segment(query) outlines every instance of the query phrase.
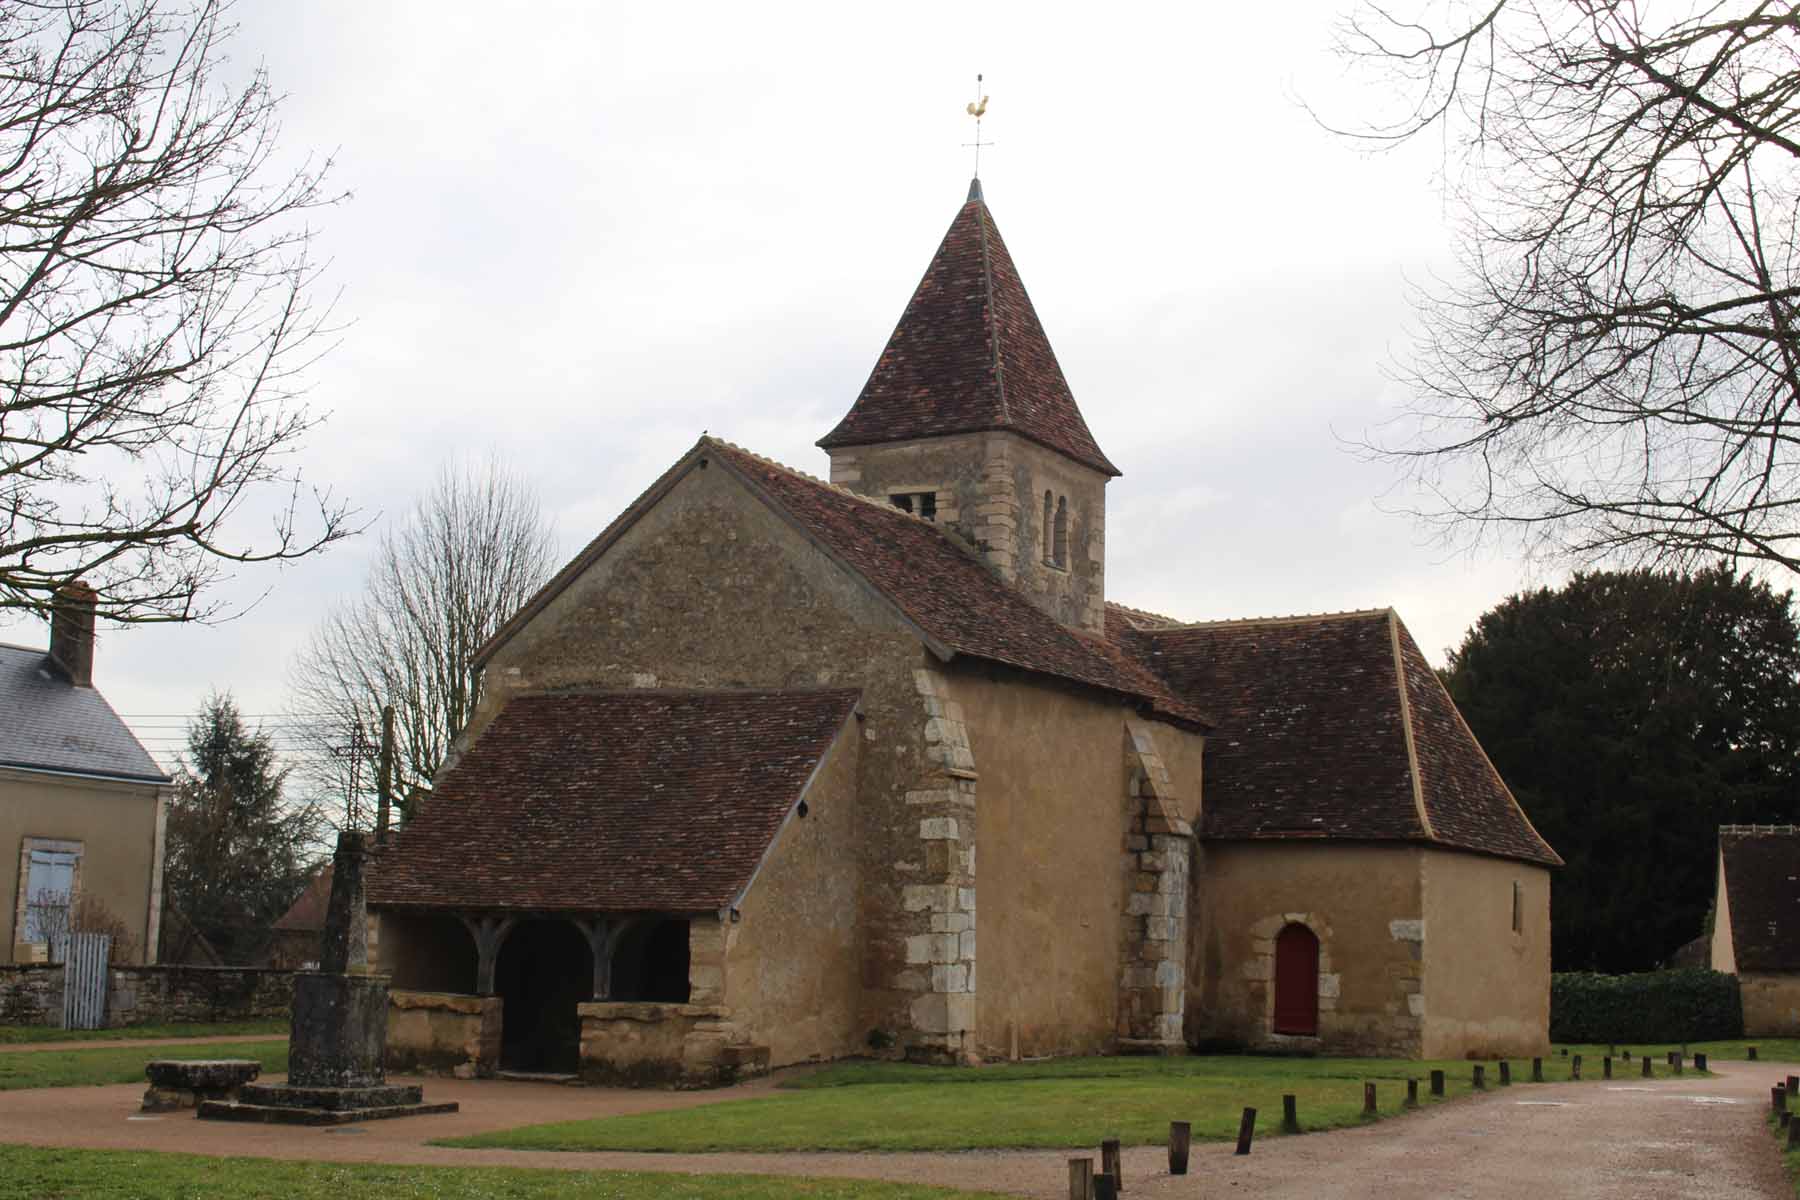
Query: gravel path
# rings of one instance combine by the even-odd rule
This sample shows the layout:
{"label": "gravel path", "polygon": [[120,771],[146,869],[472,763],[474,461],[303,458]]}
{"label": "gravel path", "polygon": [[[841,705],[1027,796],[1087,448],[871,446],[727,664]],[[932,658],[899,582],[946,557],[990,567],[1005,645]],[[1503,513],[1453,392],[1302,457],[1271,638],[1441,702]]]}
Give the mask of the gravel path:
{"label": "gravel path", "polygon": [[117,1048],[284,1042],[288,1040],[288,1034],[215,1035],[214,1036],[126,1039],[97,1039],[0,1044],[0,1054]]}
{"label": "gravel path", "polygon": [[[1793,1200],[1763,1118],[1770,1083],[1800,1067],[1770,1063],[1714,1063],[1717,1077],[1518,1087],[1354,1130],[1260,1141],[1251,1157],[1234,1157],[1228,1144],[1196,1146],[1189,1176],[1170,1177],[1160,1147],[1128,1148],[1123,1159],[1128,1194],[1134,1197],[1249,1195],[1313,1200],[1559,1197],[1648,1200]],[[1067,1196],[1067,1151],[867,1154],[754,1154],[674,1155],[453,1150],[424,1144],[429,1140],[538,1122],[687,1107],[767,1092],[773,1081],[763,1080],[722,1092],[678,1093],[563,1087],[539,1082],[426,1080],[427,1099],[461,1101],[464,1112],[324,1130],[197,1121],[185,1116],[142,1117],[135,1112],[141,1089],[134,1085],[0,1092],[0,1140],[36,1145],[144,1149],[289,1159],[784,1174],[880,1178],[1056,1198]]]}

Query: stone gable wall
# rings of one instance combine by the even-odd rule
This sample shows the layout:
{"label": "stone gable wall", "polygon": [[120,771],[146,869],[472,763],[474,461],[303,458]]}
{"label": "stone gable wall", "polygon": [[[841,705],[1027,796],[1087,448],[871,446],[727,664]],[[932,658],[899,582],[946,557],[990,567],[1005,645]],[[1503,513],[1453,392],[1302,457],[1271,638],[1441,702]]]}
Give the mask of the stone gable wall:
{"label": "stone gable wall", "polygon": [[909,988],[908,946],[919,920],[905,908],[906,889],[921,879],[898,864],[918,859],[921,817],[907,799],[931,773],[926,736],[927,716],[916,687],[915,671],[936,662],[889,605],[716,464],[686,474],[590,567],[496,653],[485,669],[486,691],[468,736],[478,734],[515,691],[572,686],[706,688],[831,686],[860,688],[862,720],[852,732],[862,740],[855,770],[857,821],[855,847],[860,933],[855,1040],[873,1050],[899,1053],[913,1029],[914,990]]}

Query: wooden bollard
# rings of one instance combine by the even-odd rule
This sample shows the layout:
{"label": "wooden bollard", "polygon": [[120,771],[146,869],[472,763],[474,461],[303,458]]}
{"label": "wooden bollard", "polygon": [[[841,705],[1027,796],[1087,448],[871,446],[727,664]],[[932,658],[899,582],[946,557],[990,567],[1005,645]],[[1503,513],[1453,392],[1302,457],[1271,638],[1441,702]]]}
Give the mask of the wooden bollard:
{"label": "wooden bollard", "polygon": [[1568,1057],[1570,1052],[1568,1047],[1565,1046],[1560,1049],[1560,1055],[1563,1057]]}
{"label": "wooden bollard", "polygon": [[1794,1118],[1795,1114],[1784,1108],[1779,1114],[1779,1124],[1782,1129],[1786,1129]]}
{"label": "wooden bollard", "polygon": [[1437,1098],[1445,1095],[1445,1072],[1440,1069],[1433,1069],[1430,1073],[1430,1093]]}
{"label": "wooden bollard", "polygon": [[1187,1174],[1191,1139],[1191,1123],[1186,1121],[1171,1121],[1168,1144],[1169,1171],[1171,1175],[1183,1175]]}
{"label": "wooden bollard", "polygon": [[1677,1051],[1673,1059],[1673,1066],[1675,1075],[1680,1075],[1683,1073],[1684,1061],[1684,1055]]}
{"label": "wooden bollard", "polygon": [[1571,1061],[1571,1073],[1570,1078],[1578,1081],[1581,1077],[1582,1055],[1574,1055]]}
{"label": "wooden bollard", "polygon": [[1789,1120],[1786,1150],[1793,1151],[1800,1148],[1800,1120]]}
{"label": "wooden bollard", "polygon": [[1645,1078],[1651,1078],[1653,1074],[1653,1065],[1651,1057],[1647,1054],[1641,1057],[1642,1069],[1642,1076]]}
{"label": "wooden bollard", "polygon": [[1532,1082],[1536,1083],[1540,1083],[1544,1082],[1541,1057],[1534,1057],[1532,1060]]}
{"label": "wooden bollard", "polygon": [[1758,1061],[1758,1056],[1757,1046],[1750,1045],[1746,1047],[1748,1061]]}
{"label": "wooden bollard", "polygon": [[1257,1110],[1251,1107],[1245,1107],[1242,1112],[1237,1143],[1235,1151],[1235,1155],[1248,1155],[1251,1151],[1252,1141]]}
{"label": "wooden bollard", "polygon": [[1377,1091],[1375,1082],[1364,1082],[1364,1096],[1363,1115],[1372,1116],[1377,1113]]}
{"label": "wooden bollard", "polygon": [[1498,1065],[1498,1072],[1499,1082],[1501,1086],[1510,1086],[1512,1081],[1511,1078],[1510,1061],[1505,1059],[1501,1059]]}
{"label": "wooden bollard", "polygon": [[1477,1063],[1472,1066],[1472,1088],[1478,1091],[1486,1089],[1484,1065]]}
{"label": "wooden bollard", "polygon": [[1676,1061],[1676,1051],[1668,1051],[1666,1054],[1666,1064],[1673,1067]]}
{"label": "wooden bollard", "polygon": [[1694,1055],[1694,1065],[1696,1070],[1703,1072],[1708,1071],[1708,1055],[1704,1052],[1699,1052]]}
{"label": "wooden bollard", "polygon": [[1773,1112],[1780,1113],[1786,1109],[1786,1090],[1784,1084],[1775,1084],[1771,1090],[1771,1106]]}
{"label": "wooden bollard", "polygon": [[1625,1062],[1630,1062],[1632,1057],[1631,1051],[1628,1047],[1623,1053],[1622,1057]]}
{"label": "wooden bollard", "polygon": [[1103,1171],[1094,1176],[1094,1200],[1117,1200],[1119,1193],[1119,1187],[1116,1179]]}
{"label": "wooden bollard", "polygon": [[1082,1157],[1068,1159],[1069,1175],[1069,1200],[1093,1200],[1094,1160],[1090,1157]]}
{"label": "wooden bollard", "polygon": [[1613,1076],[1613,1060],[1611,1056],[1605,1056],[1603,1059],[1603,1079],[1607,1080],[1611,1080]]}
{"label": "wooden bollard", "polygon": [[1417,1077],[1409,1077],[1407,1081],[1407,1092],[1404,1106],[1409,1109],[1418,1107],[1418,1089],[1419,1081]]}
{"label": "wooden bollard", "polygon": [[1800,1093],[1800,1075],[1788,1075],[1785,1082],[1789,1096],[1793,1096]]}
{"label": "wooden bollard", "polygon": [[1293,1094],[1283,1094],[1283,1117],[1281,1129],[1285,1133],[1296,1133],[1300,1132],[1297,1116],[1297,1096]]}
{"label": "wooden bollard", "polygon": [[1101,1144],[1101,1158],[1100,1171],[1102,1175],[1109,1177],[1113,1181],[1115,1192],[1123,1190],[1122,1179],[1120,1139],[1104,1139]]}

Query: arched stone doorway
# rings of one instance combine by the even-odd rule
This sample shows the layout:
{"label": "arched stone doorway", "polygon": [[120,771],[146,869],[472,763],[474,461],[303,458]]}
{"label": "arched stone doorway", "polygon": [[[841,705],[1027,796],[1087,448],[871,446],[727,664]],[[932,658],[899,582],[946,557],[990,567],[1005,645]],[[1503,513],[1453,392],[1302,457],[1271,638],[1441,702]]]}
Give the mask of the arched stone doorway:
{"label": "arched stone doorway", "polygon": [[1282,1035],[1317,1036],[1319,1024],[1319,940],[1312,930],[1302,924],[1290,923],[1279,932],[1275,946],[1273,1032]]}
{"label": "arched stone doorway", "polygon": [[576,1006],[592,998],[594,961],[586,937],[568,920],[538,919],[519,922],[507,935],[495,963],[495,992],[503,998],[501,1064],[503,1070],[568,1074],[579,1067],[580,1020]]}

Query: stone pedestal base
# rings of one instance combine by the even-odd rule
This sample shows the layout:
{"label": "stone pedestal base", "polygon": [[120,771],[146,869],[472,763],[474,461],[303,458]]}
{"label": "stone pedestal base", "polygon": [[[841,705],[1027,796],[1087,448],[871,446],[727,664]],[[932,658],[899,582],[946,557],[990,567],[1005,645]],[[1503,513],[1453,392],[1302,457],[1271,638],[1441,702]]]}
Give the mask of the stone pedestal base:
{"label": "stone pedestal base", "polygon": [[289,1079],[296,1084],[309,1087],[355,1088],[377,1085],[384,1081],[384,1048],[388,1013],[387,976],[302,972],[295,975],[291,1030]]}
{"label": "stone pedestal base", "polygon": [[456,1102],[423,1103],[420,1085],[384,1085],[344,1088],[276,1085],[250,1085],[240,1089],[238,1102],[207,1102],[200,1105],[199,1118],[304,1125],[332,1125],[408,1116],[458,1112],[459,1106]]}

